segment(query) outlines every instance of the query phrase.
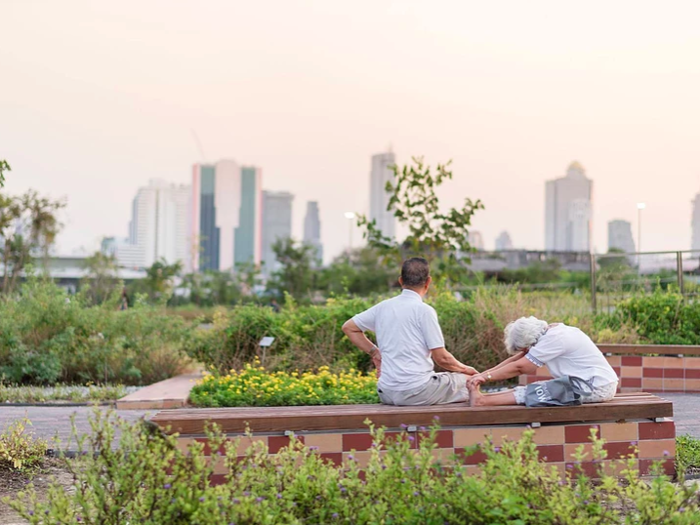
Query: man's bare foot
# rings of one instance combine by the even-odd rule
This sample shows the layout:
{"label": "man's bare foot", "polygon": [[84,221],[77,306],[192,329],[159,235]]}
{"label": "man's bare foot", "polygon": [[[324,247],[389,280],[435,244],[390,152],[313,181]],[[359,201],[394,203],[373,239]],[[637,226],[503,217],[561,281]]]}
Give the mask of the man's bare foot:
{"label": "man's bare foot", "polygon": [[483,405],[483,399],[484,395],[480,391],[480,387],[476,387],[468,386],[469,394],[469,401],[471,407],[477,407]]}

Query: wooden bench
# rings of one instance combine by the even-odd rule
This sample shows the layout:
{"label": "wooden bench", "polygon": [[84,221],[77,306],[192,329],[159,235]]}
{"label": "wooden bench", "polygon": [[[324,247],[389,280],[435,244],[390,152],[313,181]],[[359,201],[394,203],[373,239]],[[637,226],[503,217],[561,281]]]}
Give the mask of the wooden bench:
{"label": "wooden bench", "polygon": [[[619,344],[599,344],[598,348],[602,351],[620,379],[619,388],[620,392],[637,392],[641,391],[652,392],[700,392],[700,346]],[[538,381],[550,379],[549,372],[546,367],[542,367],[534,374],[520,377],[519,382],[523,385]]]}
{"label": "wooden bench", "polygon": [[[466,455],[465,450],[481,443],[488,437],[498,446],[504,439],[518,439],[527,428],[534,428],[534,438],[541,456],[564,472],[576,449],[589,441],[590,429],[596,427],[599,436],[607,441],[605,447],[611,461],[633,453],[643,474],[647,472],[654,461],[662,461],[669,474],[674,470],[675,431],[672,402],[647,393],[625,393],[606,403],[584,405],[575,407],[529,408],[520,406],[471,408],[466,403],[421,407],[397,407],[381,405],[363,405],[163,410],[151,420],[167,432],[178,433],[178,446],[185,447],[193,441],[206,441],[205,430],[207,423],[217,423],[229,438],[243,436],[248,428],[254,434],[252,441],[263,441],[273,455],[289,443],[289,435],[293,434],[328,460],[341,465],[351,454],[362,464],[368,460],[372,439],[365,422],[368,418],[377,426],[385,426],[392,434],[403,431],[415,435],[414,444],[422,437],[421,427],[428,427],[437,420],[441,427],[438,436],[435,457],[444,460],[457,455],[474,471],[484,456],[479,453]],[[243,456],[252,439],[244,436],[237,452]],[[596,467],[592,461],[582,465],[593,473]]]}

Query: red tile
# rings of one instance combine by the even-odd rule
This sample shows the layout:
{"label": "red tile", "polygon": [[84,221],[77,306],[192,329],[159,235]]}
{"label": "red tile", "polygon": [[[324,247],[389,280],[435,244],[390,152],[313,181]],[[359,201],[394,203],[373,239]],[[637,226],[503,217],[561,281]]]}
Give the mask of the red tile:
{"label": "red tile", "polygon": [[544,461],[551,462],[560,462],[564,461],[564,445],[542,445],[536,447],[540,458]]}
{"label": "red tile", "polygon": [[343,454],[339,452],[340,453],[321,453],[320,456],[323,460],[328,460],[336,466],[342,465],[343,461]]}
{"label": "red tile", "polygon": [[668,476],[672,477],[676,474],[675,467],[675,461],[672,459],[658,461],[646,459],[639,459],[639,470],[641,475],[646,476],[651,475],[652,466],[655,464],[660,464],[662,473]]}
{"label": "red tile", "polygon": [[350,433],[342,435],[343,451],[349,451],[351,450],[362,451],[370,449],[374,440],[371,434],[367,433]]}
{"label": "red tile", "polygon": [[663,422],[659,423],[651,422],[641,422],[639,425],[639,440],[662,439],[668,439],[675,438],[675,426],[674,422],[670,421],[668,422]]}
{"label": "red tile", "polygon": [[642,388],[642,378],[633,378],[623,377],[620,381],[620,387],[629,388]]}
{"label": "red tile", "polygon": [[642,357],[638,356],[622,356],[621,362],[622,366],[642,366]]}
{"label": "red tile", "polygon": [[621,367],[617,366],[619,367],[612,367],[617,376],[620,377],[621,375]]}
{"label": "red tile", "polygon": [[667,378],[683,378],[684,376],[684,369],[665,368],[667,369],[664,369],[664,377]]}
{"label": "red tile", "polygon": [[619,459],[628,457],[631,455],[637,457],[636,447],[631,444],[631,442],[609,442],[611,443],[606,443],[602,446],[607,452],[607,459]]}
{"label": "red tile", "polygon": [[226,475],[224,474],[214,474],[210,475],[209,480],[210,486],[216,486],[225,484],[227,480],[226,479]]}
{"label": "red tile", "polygon": [[685,378],[688,379],[700,379],[700,369],[685,369]]}
{"label": "red tile", "polygon": [[[453,448],[453,434],[452,430],[439,430],[436,435],[435,442],[437,444],[437,448]],[[428,431],[424,432],[419,431],[415,434],[417,434],[417,446],[420,446],[420,442],[424,439],[428,438],[430,434]]]}
{"label": "red tile", "polygon": [[664,369],[660,368],[646,368],[646,366],[643,370],[643,377],[654,378],[661,378],[663,377]]}
{"label": "red tile", "polygon": [[487,458],[486,454],[479,450],[469,455],[466,455],[465,448],[455,448],[455,454],[463,460],[464,464],[469,465],[474,465],[479,464],[484,462]]}
{"label": "red tile", "polygon": [[[268,449],[270,454],[275,454],[279,452],[283,448],[289,446],[290,440],[289,436],[268,436]],[[298,442],[304,443],[304,436],[295,436]]]}
{"label": "red tile", "polygon": [[569,426],[565,427],[565,443],[586,443],[590,441],[590,429],[594,428],[598,430],[598,436],[600,436],[600,429],[599,425],[592,425],[588,426],[584,425],[577,426]]}

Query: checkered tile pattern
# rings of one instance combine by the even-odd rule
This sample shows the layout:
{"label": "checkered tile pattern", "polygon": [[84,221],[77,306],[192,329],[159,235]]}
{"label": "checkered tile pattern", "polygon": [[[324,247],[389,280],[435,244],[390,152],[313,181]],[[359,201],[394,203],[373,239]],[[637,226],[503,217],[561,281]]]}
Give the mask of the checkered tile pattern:
{"label": "checkered tile pattern", "polygon": [[[653,463],[660,463],[664,471],[671,476],[674,472],[675,442],[675,424],[670,418],[660,422],[646,420],[576,424],[545,424],[534,430],[534,441],[541,459],[564,472],[581,469],[589,475],[596,477],[599,466],[609,473],[618,473],[623,467],[612,460],[632,457],[643,475],[648,475]],[[447,464],[456,461],[466,465],[469,472],[477,473],[486,456],[481,452],[472,452],[472,448],[490,438],[496,446],[502,445],[505,440],[518,440],[529,427],[524,425],[510,426],[490,426],[446,428],[439,431],[436,440],[438,447],[433,453],[435,459]],[[366,466],[371,456],[372,436],[364,430],[337,432],[303,432],[296,435],[299,440],[329,462],[339,466],[352,459],[362,467]],[[272,455],[289,445],[289,437],[280,432],[241,438],[236,452],[241,459],[250,446],[266,446]],[[216,462],[214,482],[224,482],[226,470],[222,458],[212,453],[204,436],[179,436],[177,445],[184,451],[193,441],[204,442],[204,454]],[[591,456],[591,445],[589,441],[591,429],[595,429],[600,437],[606,441],[604,447],[607,452],[607,459],[602,462],[594,462]],[[410,432],[392,429],[386,434],[390,437],[411,436],[411,448],[415,449],[426,434],[419,430]],[[574,455],[581,446],[588,455],[581,464],[575,463]]]}
{"label": "checkered tile pattern", "polygon": [[[619,388],[620,392],[634,392],[638,391],[653,392],[677,392],[686,393],[700,392],[700,357],[659,357],[637,356],[608,356],[606,358],[620,379]],[[546,366],[538,369],[536,374],[519,377],[519,384],[524,385],[535,382],[550,379],[552,379]]]}

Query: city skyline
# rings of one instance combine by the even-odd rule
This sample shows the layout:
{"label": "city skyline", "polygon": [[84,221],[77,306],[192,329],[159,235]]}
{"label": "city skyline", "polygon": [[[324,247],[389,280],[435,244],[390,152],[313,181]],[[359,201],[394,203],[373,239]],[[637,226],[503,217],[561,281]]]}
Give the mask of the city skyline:
{"label": "city skyline", "polygon": [[[96,250],[103,235],[122,235],[134,193],[150,177],[188,184],[192,175],[187,166],[233,155],[265,169],[266,190],[293,190],[298,202],[319,201],[326,261],[343,251],[347,242],[345,211],[369,212],[367,158],[391,142],[402,164],[419,155],[431,166],[451,160],[454,178],[437,191],[444,207],[459,206],[465,197],[480,198],[487,208],[474,216],[473,227],[484,235],[489,250],[499,232],[506,227],[519,247],[544,248],[542,181],[554,177],[571,159],[580,158],[595,181],[595,213],[591,249],[605,251],[608,220],[627,219],[637,232],[637,202],[645,202],[643,250],[688,249],[691,235],[692,196],[700,190],[700,161],[696,154],[695,124],[700,116],[700,65],[694,60],[700,37],[695,26],[700,4],[683,0],[661,9],[649,2],[592,3],[586,7],[555,2],[489,4],[472,2],[359,1],[350,6],[325,2],[209,2],[205,5],[123,1],[116,5],[78,1],[63,5],[40,1],[31,3],[11,2],[2,7],[4,26],[0,41],[4,72],[0,127],[1,155],[13,166],[5,190],[15,195],[31,188],[53,198],[68,197],[57,251]],[[304,206],[294,207],[293,232],[302,232]],[[231,19],[243,22],[234,34],[229,31]]]}
{"label": "city skyline", "polygon": [[545,251],[570,251],[587,252],[592,250],[591,237],[591,223],[593,219],[593,201],[592,197],[593,181],[587,177],[585,169],[578,161],[574,161],[569,166],[564,177],[545,181]]}

